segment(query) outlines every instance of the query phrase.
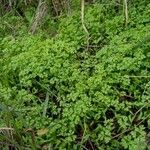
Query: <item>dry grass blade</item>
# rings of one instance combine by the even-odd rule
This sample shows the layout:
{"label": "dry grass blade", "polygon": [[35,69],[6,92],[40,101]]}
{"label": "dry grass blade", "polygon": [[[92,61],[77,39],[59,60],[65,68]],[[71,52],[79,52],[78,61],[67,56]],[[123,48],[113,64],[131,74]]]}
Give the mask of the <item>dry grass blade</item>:
{"label": "dry grass blade", "polygon": [[6,127],[2,127],[1,126],[0,131],[3,130],[15,130],[12,128]]}
{"label": "dry grass blade", "polygon": [[128,22],[128,7],[127,0],[124,0],[125,13],[125,24],[127,28]]}
{"label": "dry grass blade", "polygon": [[5,127],[1,127],[0,129],[0,133],[4,135],[6,135],[10,137],[13,137],[12,132],[15,130],[13,128]]}
{"label": "dry grass blade", "polygon": [[43,2],[40,0],[38,6],[36,13],[31,26],[29,31],[33,34],[34,34],[36,30],[41,24],[43,19],[46,15],[47,11],[47,7],[46,2]]}
{"label": "dry grass blade", "polygon": [[13,147],[15,146],[13,145],[15,145],[13,141],[14,139],[13,135],[14,129],[9,127],[1,127],[0,130],[0,135],[2,138],[1,144],[3,145],[7,145]]}
{"label": "dry grass blade", "polygon": [[89,45],[89,41],[90,37],[89,39],[89,33],[85,25],[84,18],[84,13],[85,9],[84,11],[85,7],[85,0],[81,0],[81,17],[82,27],[83,27],[85,34],[86,32],[87,44],[87,51],[88,49]]}

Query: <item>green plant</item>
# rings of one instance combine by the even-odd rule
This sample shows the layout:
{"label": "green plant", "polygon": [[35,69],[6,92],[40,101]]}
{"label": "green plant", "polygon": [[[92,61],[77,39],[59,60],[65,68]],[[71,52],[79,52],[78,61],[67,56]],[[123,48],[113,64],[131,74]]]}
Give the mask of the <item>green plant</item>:
{"label": "green plant", "polygon": [[[149,9],[150,5],[146,5],[146,0],[145,3],[132,5],[128,5],[129,13],[128,27],[124,23],[124,14],[121,14],[122,10],[117,14],[112,5],[108,6],[98,3],[89,5],[85,7],[85,15],[84,22],[89,33],[89,42],[87,46],[87,42],[86,35],[83,29],[79,11],[76,9],[70,17],[61,17],[57,23],[58,30],[56,35],[50,38],[44,33],[39,33],[36,35],[24,34],[24,36],[18,34],[15,38],[8,36],[1,38],[0,47],[0,98],[2,103],[7,109],[0,109],[0,115],[1,119],[0,124],[1,129],[13,129],[16,136],[13,141],[22,148],[37,149],[99,149],[101,150],[108,149],[114,150],[119,149],[138,149],[145,150],[148,146],[148,138],[150,123],[149,109],[150,87],[150,61],[149,63],[150,55],[149,50],[150,46],[149,23],[148,25]],[[106,13],[109,7],[111,12]],[[6,137],[11,135],[4,134]]]}

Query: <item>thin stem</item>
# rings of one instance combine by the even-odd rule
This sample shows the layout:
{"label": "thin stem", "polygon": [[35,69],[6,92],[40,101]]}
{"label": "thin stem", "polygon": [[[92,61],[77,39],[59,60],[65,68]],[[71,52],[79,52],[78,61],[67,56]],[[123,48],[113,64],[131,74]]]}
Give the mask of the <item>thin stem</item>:
{"label": "thin stem", "polygon": [[85,25],[84,18],[85,2],[84,0],[81,0],[81,18],[82,26],[86,34],[87,42],[87,50],[89,46],[89,33]]}
{"label": "thin stem", "polygon": [[127,28],[128,22],[128,7],[127,0],[124,0],[125,12],[125,24]]}

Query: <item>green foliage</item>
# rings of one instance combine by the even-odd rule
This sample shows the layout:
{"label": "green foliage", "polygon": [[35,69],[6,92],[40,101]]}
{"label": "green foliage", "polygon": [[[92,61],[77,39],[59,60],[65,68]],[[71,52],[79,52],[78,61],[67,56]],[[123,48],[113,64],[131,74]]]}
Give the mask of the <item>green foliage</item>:
{"label": "green foliage", "polygon": [[[32,149],[52,148],[53,149],[89,149],[112,150],[121,149],[138,150],[136,149],[144,150],[148,147],[149,139],[148,137],[150,125],[150,113],[149,109],[150,89],[150,40],[149,27],[150,5],[136,5],[130,8],[130,20],[127,28],[124,24],[124,16],[120,13],[117,14],[110,5],[112,12],[106,13],[107,7],[97,3],[86,7],[85,20],[85,24],[90,35],[88,49],[86,48],[87,44],[86,36],[82,27],[80,19],[80,12],[76,10],[70,17],[61,17],[57,25],[58,29],[56,37],[46,38],[48,36],[41,33],[36,35],[24,34],[18,34],[15,38],[12,36],[6,36],[0,39],[0,97],[1,101],[0,110],[0,127],[10,127],[14,129],[16,137],[12,142],[2,137],[0,140],[5,143],[14,145],[18,149],[25,147]],[[49,22],[54,25],[53,21]]]}

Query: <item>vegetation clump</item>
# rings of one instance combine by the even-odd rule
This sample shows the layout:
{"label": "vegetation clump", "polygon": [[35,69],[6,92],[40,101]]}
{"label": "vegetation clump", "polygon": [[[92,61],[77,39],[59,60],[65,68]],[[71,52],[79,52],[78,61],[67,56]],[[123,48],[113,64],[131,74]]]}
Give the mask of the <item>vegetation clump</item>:
{"label": "vegetation clump", "polygon": [[[150,5],[147,0],[142,1],[134,0],[126,5],[112,0],[107,0],[108,4],[102,2],[84,3],[84,15],[81,16],[80,6],[77,2],[71,3],[68,7],[65,3],[61,5],[61,11],[54,9],[54,4],[50,4],[49,8],[43,16],[43,20],[35,31],[31,32],[30,28],[33,24],[34,19],[31,19],[36,9],[37,4],[19,5],[7,13],[5,9],[1,9],[0,40],[0,97],[1,101],[0,108],[0,149],[12,148],[21,150],[24,149],[59,149],[74,150],[78,149],[99,150],[112,149],[139,150],[145,150],[149,148],[150,138],[150,111],[149,107],[150,93],[150,26],[149,21],[150,11]],[[24,11],[25,16],[19,16],[15,13],[22,5],[27,7]],[[52,16],[47,12],[53,12]]]}

